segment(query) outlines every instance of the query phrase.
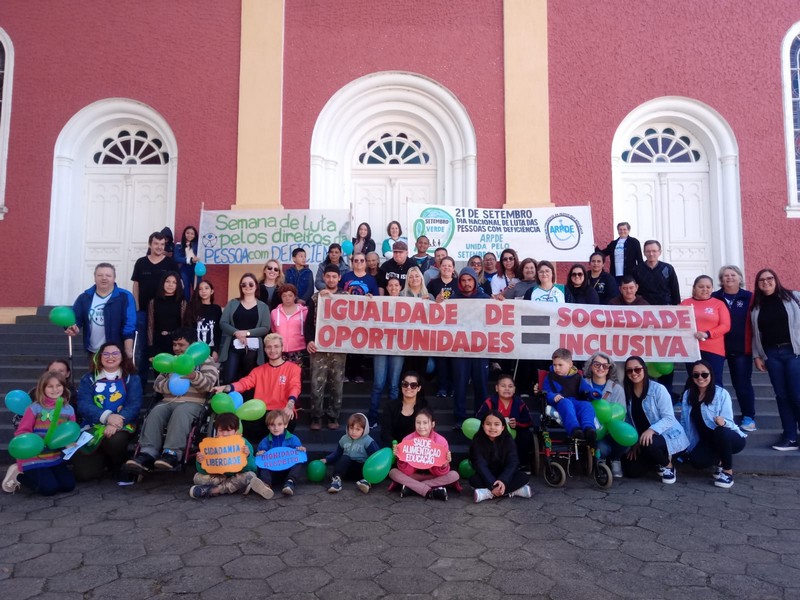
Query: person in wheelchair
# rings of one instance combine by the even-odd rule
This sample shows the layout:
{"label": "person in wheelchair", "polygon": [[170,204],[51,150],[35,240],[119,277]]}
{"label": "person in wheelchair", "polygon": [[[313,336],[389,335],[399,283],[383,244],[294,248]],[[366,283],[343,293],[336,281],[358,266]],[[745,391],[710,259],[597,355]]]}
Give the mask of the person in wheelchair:
{"label": "person in wheelchair", "polygon": [[[169,374],[159,374],[154,383],[154,391],[163,394],[163,398],[147,415],[142,428],[139,442],[140,452],[125,463],[126,469],[133,473],[147,472],[154,468],[160,470],[171,470],[179,466],[183,458],[183,452],[194,421],[203,414],[207,395],[218,382],[218,372],[214,361],[210,357],[185,377],[190,383],[189,389],[184,395],[176,396],[169,389]],[[191,328],[181,328],[172,333],[172,345],[174,354],[178,356],[184,353],[190,344],[196,341],[196,331]]]}
{"label": "person in wheelchair", "polygon": [[594,409],[590,401],[593,390],[591,386],[581,375],[573,364],[571,352],[565,348],[558,348],[552,355],[553,364],[543,383],[543,389],[548,405],[553,407],[558,412],[567,433],[574,439],[584,439],[593,447],[597,438],[595,426],[595,414]]}

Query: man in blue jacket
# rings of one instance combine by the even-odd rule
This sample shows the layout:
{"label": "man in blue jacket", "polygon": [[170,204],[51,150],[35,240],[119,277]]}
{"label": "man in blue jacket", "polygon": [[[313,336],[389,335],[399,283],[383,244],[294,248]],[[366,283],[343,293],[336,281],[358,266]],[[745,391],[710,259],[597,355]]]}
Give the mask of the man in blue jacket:
{"label": "man in blue jacket", "polygon": [[77,323],[65,330],[66,335],[75,336],[83,329],[83,341],[85,349],[90,355],[108,341],[123,346],[127,357],[133,358],[133,344],[136,328],[136,309],[134,297],[130,292],[118,287],[115,282],[116,273],[113,265],[109,263],[99,263],[94,270],[95,285],[78,296],[73,306]]}

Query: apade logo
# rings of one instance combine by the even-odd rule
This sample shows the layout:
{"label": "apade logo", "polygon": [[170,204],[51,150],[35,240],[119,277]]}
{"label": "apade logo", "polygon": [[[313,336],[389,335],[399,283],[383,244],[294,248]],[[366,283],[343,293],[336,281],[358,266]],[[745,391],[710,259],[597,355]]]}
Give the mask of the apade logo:
{"label": "apade logo", "polygon": [[559,250],[570,250],[574,248],[579,244],[582,233],[582,228],[579,222],[574,216],[564,213],[560,213],[552,216],[546,221],[545,227],[546,239],[553,247]]}

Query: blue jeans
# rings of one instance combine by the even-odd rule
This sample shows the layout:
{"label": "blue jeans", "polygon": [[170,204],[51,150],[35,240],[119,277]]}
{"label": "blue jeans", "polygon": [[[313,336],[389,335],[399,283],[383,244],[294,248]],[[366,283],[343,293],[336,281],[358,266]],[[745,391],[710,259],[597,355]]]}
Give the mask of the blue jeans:
{"label": "blue jeans", "polygon": [[478,407],[488,398],[488,380],[489,360],[484,358],[452,358],[453,370],[454,411],[457,422],[463,421],[466,417],[466,398],[468,382],[472,380],[474,397],[473,416],[477,411]]}
{"label": "blue jeans", "polygon": [[54,466],[35,469],[28,469],[19,475],[18,480],[22,485],[38,494],[45,496],[50,496],[58,493],[71,492],[75,487],[75,478],[65,463],[60,463]]}
{"label": "blue jeans", "polygon": [[765,352],[767,357],[766,366],[773,389],[775,393],[777,405],[783,429],[783,436],[786,441],[797,441],[798,424],[800,424],[800,355],[795,355],[791,344],[782,346],[765,348]]}
{"label": "blue jeans", "polygon": [[735,391],[736,397],[739,404],[742,416],[753,418],[755,415],[755,407],[754,390],[752,384],[753,356],[749,355],[732,355],[728,354],[726,358],[729,367],[732,385]]}
{"label": "blue jeans", "polygon": [[388,381],[389,384],[389,396],[390,400],[396,400],[399,396],[399,383],[402,372],[404,361],[404,357],[400,355],[375,355],[373,358],[374,377],[368,416],[370,423],[375,423],[378,419],[381,397]]}

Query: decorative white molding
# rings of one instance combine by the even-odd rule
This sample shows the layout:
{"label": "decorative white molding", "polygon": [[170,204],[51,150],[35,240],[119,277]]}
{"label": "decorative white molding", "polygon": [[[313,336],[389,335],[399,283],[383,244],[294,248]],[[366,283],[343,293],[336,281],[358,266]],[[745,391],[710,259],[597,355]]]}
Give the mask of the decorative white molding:
{"label": "decorative white molding", "polygon": [[5,51],[5,63],[3,67],[4,73],[2,99],[2,107],[0,111],[0,221],[9,210],[5,205],[6,179],[8,151],[8,143],[10,127],[14,66],[14,48],[10,38],[4,30],[0,27],[0,41]]}
{"label": "decorative white molding", "polygon": [[620,205],[624,192],[622,185],[622,169],[630,165],[623,164],[620,154],[630,146],[630,138],[650,123],[672,123],[685,129],[695,136],[704,148],[708,159],[713,242],[720,264],[736,264],[744,267],[740,184],[738,160],[739,153],[737,141],[730,125],[717,111],[702,102],[686,97],[668,96],[650,100],[633,109],[622,121],[616,131],[611,145],[611,157],[614,206]]}
{"label": "decorative white molding", "polygon": [[[362,77],[346,85],[333,95],[319,114],[311,140],[310,208],[341,208],[350,206],[349,187],[354,161],[364,137],[379,128],[411,128],[427,138],[433,164],[437,165],[437,194],[444,199],[444,204],[473,207],[477,205],[476,133],[466,110],[453,93],[438,83],[421,75],[401,72],[379,72]],[[465,168],[457,169],[452,166],[462,160]]]}
{"label": "decorative white molding", "polygon": [[800,203],[796,162],[798,158],[798,151],[795,145],[795,136],[793,116],[790,61],[790,55],[792,43],[800,34],[800,21],[790,27],[782,42],[781,57],[781,64],[784,122],[788,201],[786,209],[787,218],[800,218]]}
{"label": "decorative white molding", "polygon": [[98,167],[92,163],[92,152],[97,138],[112,128],[130,124],[140,124],[156,132],[164,144],[164,150],[169,152],[170,159],[167,165],[167,206],[168,222],[164,224],[174,228],[178,158],[177,141],[169,124],[157,111],[143,103],[126,98],[110,98],[95,102],[85,107],[73,116],[60,132],[55,145],[54,154],[45,296],[45,304],[72,304],[77,294],[92,283],[81,280],[80,240],[85,239],[85,185],[84,170],[88,167]]}

